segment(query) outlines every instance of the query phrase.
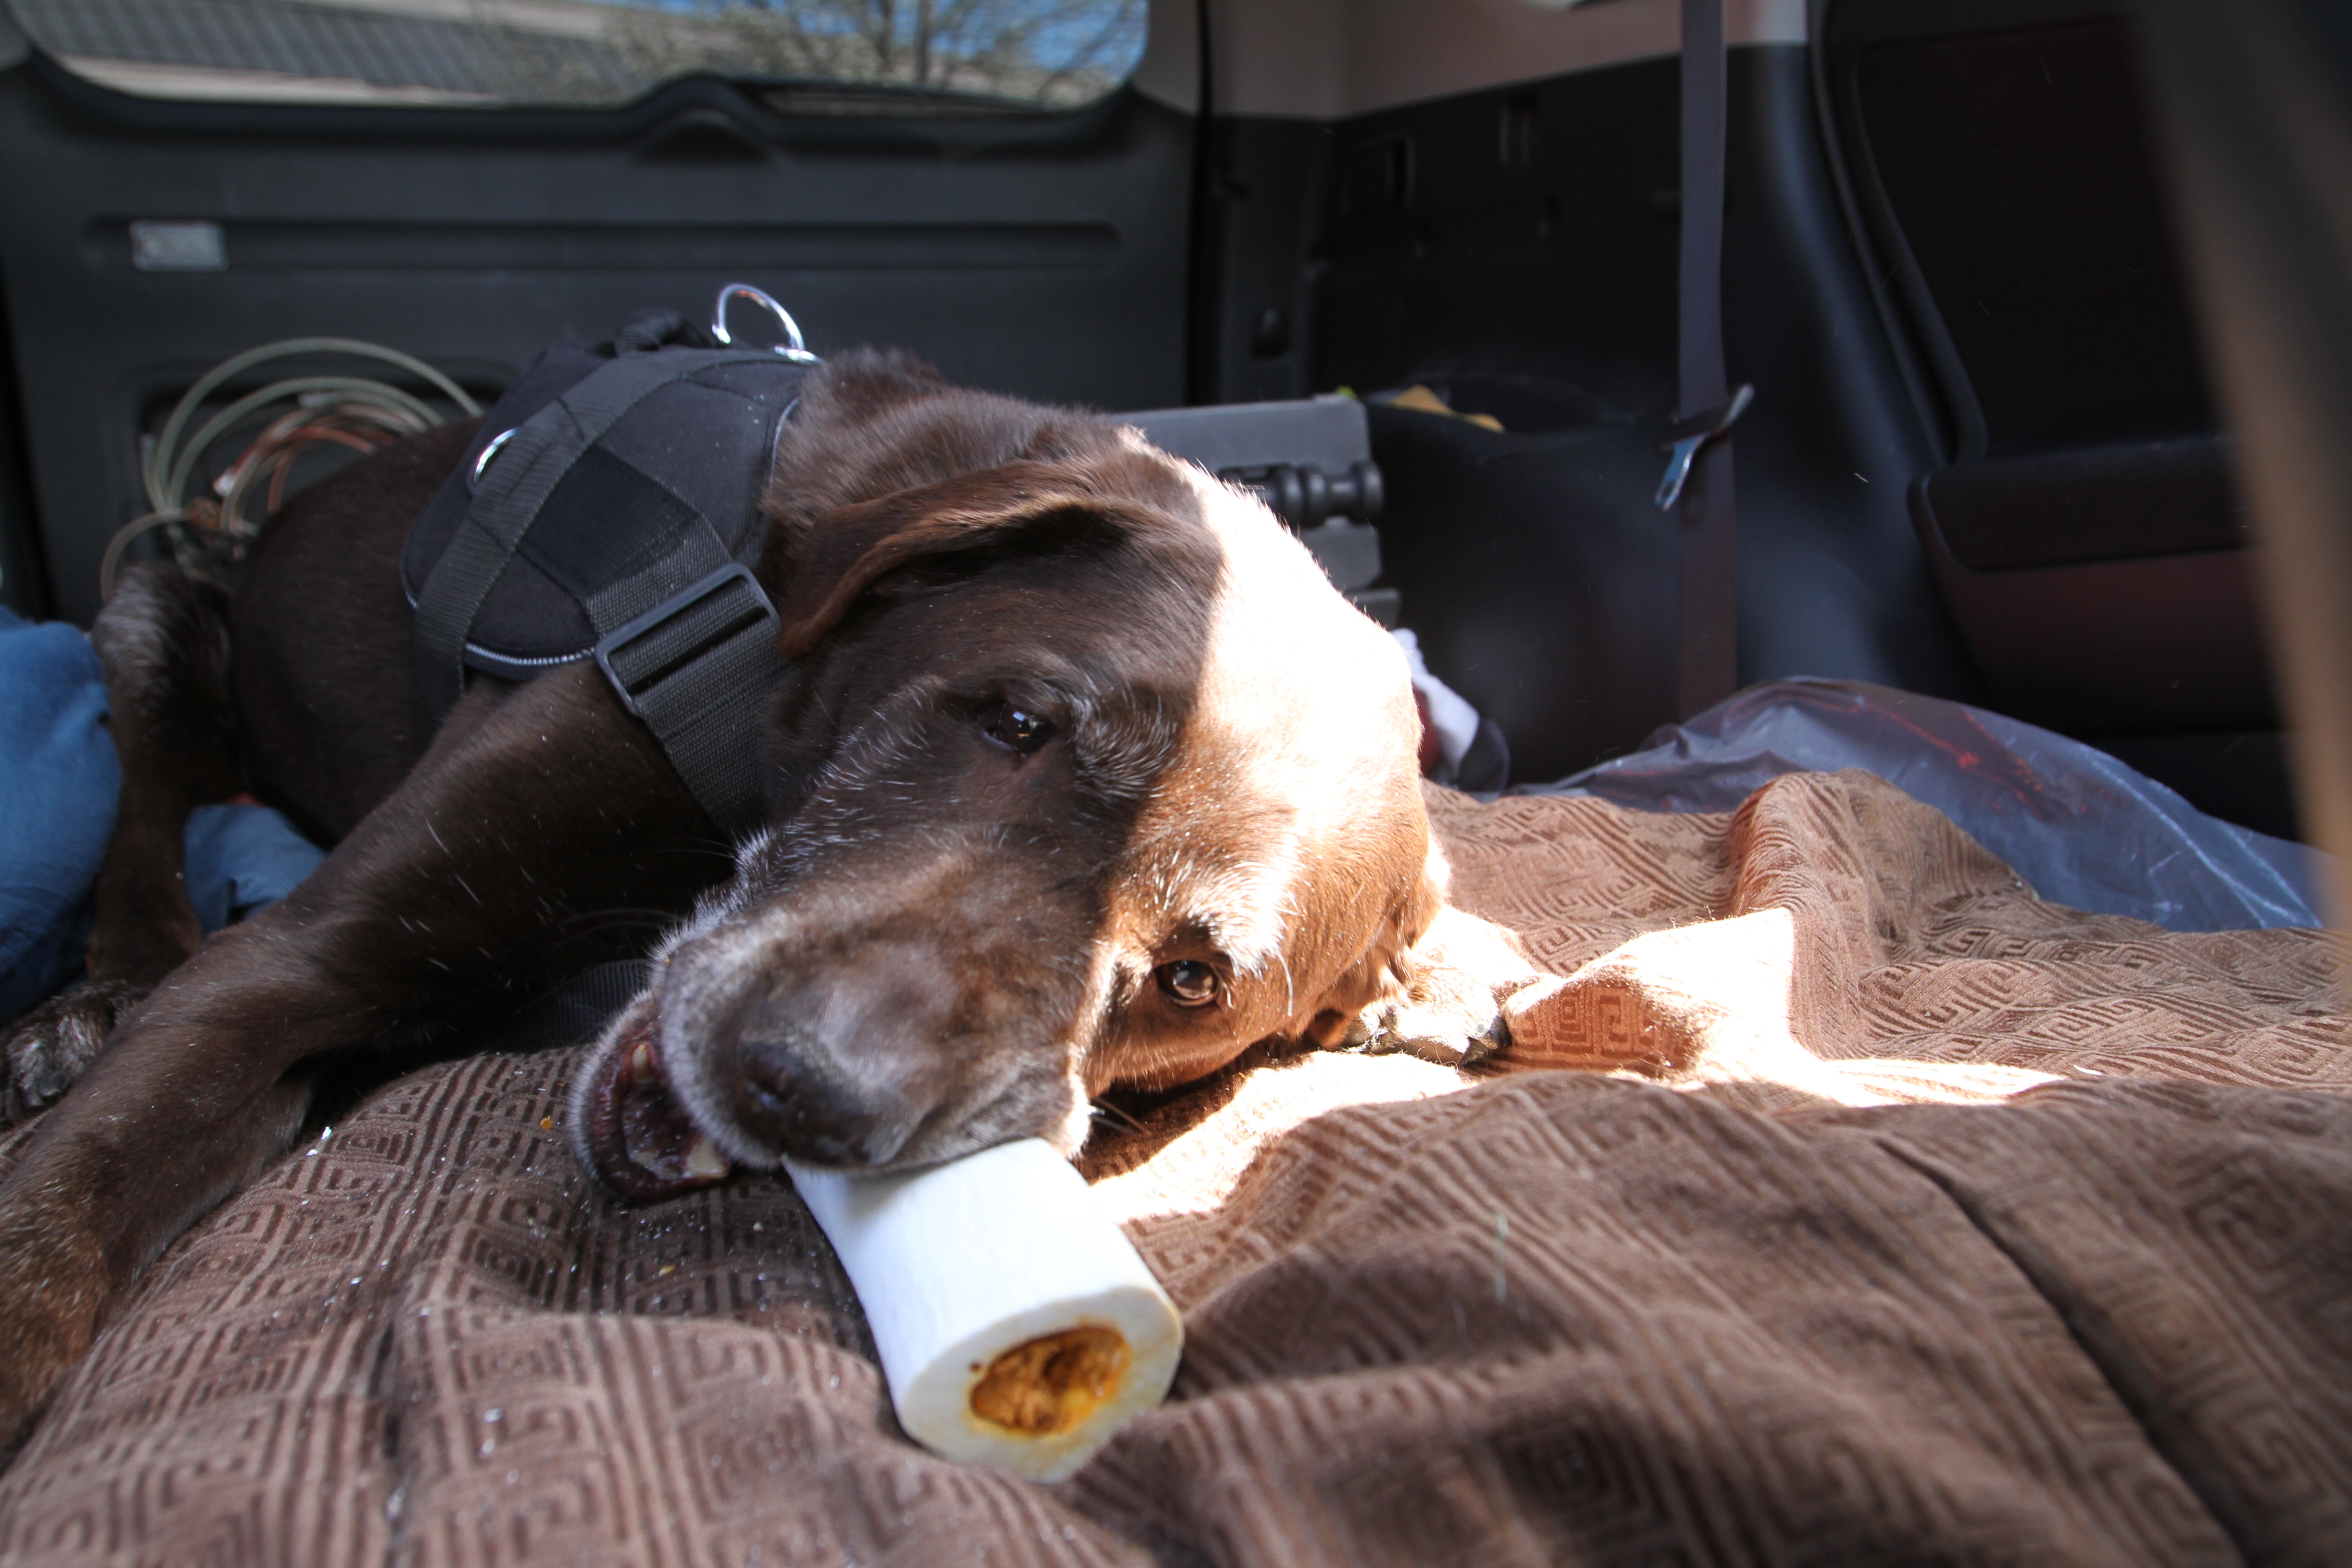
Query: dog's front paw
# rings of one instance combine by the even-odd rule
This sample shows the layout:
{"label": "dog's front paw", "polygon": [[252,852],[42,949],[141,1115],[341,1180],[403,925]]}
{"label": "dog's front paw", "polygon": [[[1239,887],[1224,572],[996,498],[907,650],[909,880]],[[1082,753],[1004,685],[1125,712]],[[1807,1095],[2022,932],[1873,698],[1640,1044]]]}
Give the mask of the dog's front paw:
{"label": "dog's front paw", "polygon": [[1543,974],[1522,955],[1509,932],[1484,920],[1448,907],[1441,911],[1420,941],[1394,963],[1403,990],[1362,1010],[1349,1031],[1348,1044],[1373,1054],[1402,1052],[1446,1065],[1466,1066],[1490,1056],[1510,1044],[1503,1006],[1507,998]]}
{"label": "dog's front paw", "polygon": [[0,1124],[16,1124],[57,1101],[81,1074],[113,1031],[117,1022],[142,1000],[150,987],[121,981],[85,981],[58,994],[10,1025],[0,1056],[5,1056],[5,1079],[0,1085]]}

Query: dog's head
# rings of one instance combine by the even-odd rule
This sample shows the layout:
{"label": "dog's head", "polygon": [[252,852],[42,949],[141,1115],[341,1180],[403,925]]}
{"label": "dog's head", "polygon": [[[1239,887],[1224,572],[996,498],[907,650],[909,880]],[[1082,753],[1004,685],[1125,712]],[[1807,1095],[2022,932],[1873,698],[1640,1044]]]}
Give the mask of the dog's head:
{"label": "dog's head", "polygon": [[1417,721],[1403,659],[1391,638],[1334,591],[1310,555],[1262,506],[1107,422],[957,391],[903,361],[838,361],[813,385],[779,455],[763,577],[782,615],[782,650],[794,661],[771,715],[768,826],[739,849],[737,875],[661,948],[650,990],[613,1025],[579,1087],[572,1120],[585,1157],[625,1194],[655,1196],[718,1177],[731,1162],[883,1168],[923,1164],[1028,1134],[1076,1152],[1095,1095],[1115,1084],[1165,1087],[1205,1075],[1269,1037],[1328,1044],[1402,984],[1402,957],[1438,912],[1416,766]]}

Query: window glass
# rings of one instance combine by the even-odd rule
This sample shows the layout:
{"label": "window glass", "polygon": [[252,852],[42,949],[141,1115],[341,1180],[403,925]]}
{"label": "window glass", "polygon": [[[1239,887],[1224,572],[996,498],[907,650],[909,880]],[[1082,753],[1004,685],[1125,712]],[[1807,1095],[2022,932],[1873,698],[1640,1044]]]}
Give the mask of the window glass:
{"label": "window glass", "polygon": [[25,32],[68,68],[97,83],[146,96],[254,101],[499,105],[614,105],[680,76],[708,72],[756,84],[785,112],[901,114],[1048,111],[1079,107],[1112,90],[1131,73],[1144,51],[1145,0],[8,0]]}

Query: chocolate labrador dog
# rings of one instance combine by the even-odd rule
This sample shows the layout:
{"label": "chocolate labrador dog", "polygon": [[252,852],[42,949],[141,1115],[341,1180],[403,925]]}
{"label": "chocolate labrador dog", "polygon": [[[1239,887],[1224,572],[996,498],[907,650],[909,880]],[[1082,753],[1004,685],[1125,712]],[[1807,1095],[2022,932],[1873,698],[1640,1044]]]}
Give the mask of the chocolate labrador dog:
{"label": "chocolate labrador dog", "polygon": [[[1195,1079],[1259,1042],[1404,1047],[1459,1061],[1499,1044],[1498,996],[1528,976],[1501,932],[1450,910],[1417,785],[1415,713],[1402,658],[1263,507],[1107,420],[953,389],[914,361],[860,353],[817,373],[779,443],[757,575],[779,611],[786,672],[767,712],[764,828],[730,847],[592,665],[565,665],[522,685],[478,679],[434,735],[408,734],[409,611],[395,573],[406,524],[457,462],[471,432],[447,426],[357,464],[297,499],[263,535],[233,604],[160,566],[128,575],[92,632],[106,668],[126,783],[89,954],[93,984],[26,1020],[9,1047],[9,1094],[29,1103],[70,1079],[0,1184],[0,1442],[14,1441],[163,1246],[286,1149],[325,1096],[451,1048],[482,1021],[586,965],[640,950],[649,923],[686,918],[657,949],[651,984],[607,1030],[578,1081],[570,1130],[582,1154],[623,1195],[654,1199],[788,1157],[840,1168],[910,1167],[1033,1133],[1075,1153],[1097,1093]],[[176,880],[179,826],[191,804],[242,784],[338,843],[320,868],[281,903],[200,943]]]}

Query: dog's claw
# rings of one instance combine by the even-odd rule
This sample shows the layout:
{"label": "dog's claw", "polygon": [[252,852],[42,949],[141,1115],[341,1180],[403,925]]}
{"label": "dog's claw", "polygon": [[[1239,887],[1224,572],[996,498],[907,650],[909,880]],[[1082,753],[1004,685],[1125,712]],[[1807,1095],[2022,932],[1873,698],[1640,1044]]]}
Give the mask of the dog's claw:
{"label": "dog's claw", "polygon": [[1407,1003],[1373,1008],[1349,1032],[1349,1045],[1370,1055],[1402,1053],[1447,1066],[1471,1066],[1506,1047],[1509,1042],[1507,1024],[1497,1007],[1427,1006]]}
{"label": "dog's claw", "polygon": [[47,1000],[11,1026],[0,1053],[5,1056],[5,1082],[0,1086],[0,1122],[16,1125],[60,1099],[102,1047],[119,1021],[142,999],[150,987],[121,981],[84,982]]}
{"label": "dog's claw", "polygon": [[1503,1002],[1541,974],[1519,951],[1515,939],[1505,930],[1450,907],[1442,911],[1407,961],[1404,992],[1369,1006],[1351,1022],[1346,1044],[1371,1054],[1404,1053],[1447,1066],[1470,1067],[1508,1047],[1511,1038]]}

